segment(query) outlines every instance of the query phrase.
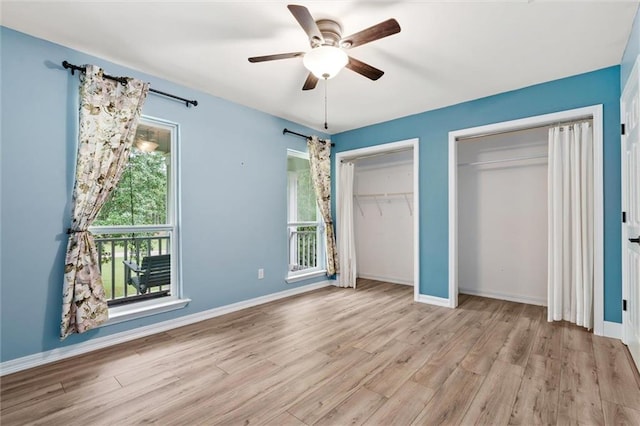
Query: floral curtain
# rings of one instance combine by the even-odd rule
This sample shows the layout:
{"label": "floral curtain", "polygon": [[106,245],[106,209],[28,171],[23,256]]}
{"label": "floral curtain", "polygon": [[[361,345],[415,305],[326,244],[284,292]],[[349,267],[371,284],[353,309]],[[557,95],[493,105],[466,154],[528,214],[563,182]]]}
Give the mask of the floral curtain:
{"label": "floral curtain", "polygon": [[331,213],[331,168],[330,157],[331,143],[329,140],[323,141],[314,136],[308,140],[308,150],[309,154],[311,175],[319,208],[326,226],[326,259],[327,275],[332,276],[339,272],[338,258],[337,254],[335,234]]}
{"label": "floral curtain", "polygon": [[148,92],[148,84],[128,77],[126,85],[104,77],[102,68],[88,64],[85,74],[81,75],[79,119],[79,138],[75,179],[72,206],[72,219],[65,263],[61,328],[60,333],[62,339],[73,333],[82,333],[99,325],[108,319],[108,308],[99,268],[99,261],[96,246],[92,235],[88,230],[112,191],[116,186],[126,166],[144,101]]}

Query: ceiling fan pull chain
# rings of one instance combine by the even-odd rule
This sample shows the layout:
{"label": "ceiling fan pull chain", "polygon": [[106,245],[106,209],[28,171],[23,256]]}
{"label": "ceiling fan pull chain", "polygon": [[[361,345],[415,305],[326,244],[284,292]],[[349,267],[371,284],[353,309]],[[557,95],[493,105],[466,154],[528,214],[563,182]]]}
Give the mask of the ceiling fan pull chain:
{"label": "ceiling fan pull chain", "polygon": [[327,91],[328,79],[325,78],[325,82],[324,104],[324,110],[325,116],[324,129],[327,130],[328,128],[327,120],[328,122],[327,115]]}

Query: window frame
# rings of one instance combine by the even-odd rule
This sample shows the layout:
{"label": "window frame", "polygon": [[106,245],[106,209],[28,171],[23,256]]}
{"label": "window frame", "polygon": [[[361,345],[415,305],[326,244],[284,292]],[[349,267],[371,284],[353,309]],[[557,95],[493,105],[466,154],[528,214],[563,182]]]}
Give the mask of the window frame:
{"label": "window frame", "polygon": [[89,231],[95,235],[118,233],[168,231],[170,235],[171,259],[171,283],[169,296],[122,304],[109,307],[109,320],[102,325],[109,325],[183,308],[189,303],[190,299],[183,297],[181,275],[181,244],[179,228],[180,221],[179,150],[180,128],[178,123],[142,114],[138,123],[170,131],[171,136],[170,149],[170,160],[168,164],[169,179],[167,193],[167,219],[166,224],[152,225],[94,226],[89,227]]}
{"label": "window frame", "polygon": [[[291,188],[292,177],[287,168],[287,199],[286,197],[287,209],[286,225],[287,235],[287,274],[284,280],[288,283],[293,283],[308,279],[326,275],[326,239],[325,224],[316,201],[316,221],[289,221],[292,208],[291,198],[294,193],[297,201],[297,179],[296,182],[296,188]],[[303,226],[306,225],[316,225],[316,248],[317,266],[313,268],[296,271],[290,271],[289,266],[291,243],[289,236],[289,228],[292,226]],[[287,163],[290,156],[299,158],[309,161],[309,153],[287,148]]]}

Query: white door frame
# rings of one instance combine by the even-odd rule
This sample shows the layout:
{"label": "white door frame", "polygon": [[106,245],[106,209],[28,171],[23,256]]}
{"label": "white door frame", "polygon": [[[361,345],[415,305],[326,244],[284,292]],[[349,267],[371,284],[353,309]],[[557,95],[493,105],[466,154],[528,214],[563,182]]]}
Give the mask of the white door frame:
{"label": "white door frame", "polygon": [[414,300],[418,301],[419,297],[420,281],[420,243],[419,220],[420,215],[419,210],[419,139],[415,138],[406,140],[388,143],[336,153],[335,159],[336,205],[338,211],[340,189],[339,185],[340,179],[340,171],[339,162],[346,161],[359,157],[396,151],[403,149],[413,149],[413,204],[414,266],[413,276],[414,286]]}
{"label": "white door frame", "polygon": [[449,275],[449,299],[452,307],[457,306],[458,292],[458,246],[457,201],[457,140],[461,138],[521,130],[589,117],[593,118],[594,168],[594,222],[595,226],[594,247],[594,335],[604,335],[605,331],[604,317],[603,258],[604,246],[603,229],[604,225],[603,198],[603,109],[601,104],[591,106],[492,124],[453,131],[449,132]]}

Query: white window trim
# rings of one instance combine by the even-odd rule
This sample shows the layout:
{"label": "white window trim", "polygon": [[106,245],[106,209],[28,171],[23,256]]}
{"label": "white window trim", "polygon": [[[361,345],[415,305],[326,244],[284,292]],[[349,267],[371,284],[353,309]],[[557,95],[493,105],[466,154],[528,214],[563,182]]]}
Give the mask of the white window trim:
{"label": "white window trim", "polygon": [[305,280],[318,277],[325,276],[327,272],[326,269],[315,269],[311,271],[305,271],[302,273],[289,273],[286,279],[285,278],[286,283],[294,283]]}
{"label": "white window trim", "polygon": [[100,326],[107,326],[149,316],[181,309],[187,306],[191,299],[186,299],[175,297],[165,297],[146,301],[116,306],[109,308],[109,319]]}
{"label": "white window trim", "polygon": [[97,226],[88,228],[93,234],[101,234],[125,232],[171,231],[171,253],[176,255],[171,256],[172,281],[171,290],[171,296],[147,300],[109,307],[109,319],[100,326],[107,326],[136,319],[171,311],[181,309],[187,306],[191,299],[183,297],[182,292],[181,255],[181,243],[178,224],[180,223],[180,196],[178,175],[179,153],[179,125],[174,122],[143,115],[140,119],[140,123],[164,128],[171,131],[171,151],[169,168],[171,181],[169,187],[167,224],[157,225],[117,226]]}

